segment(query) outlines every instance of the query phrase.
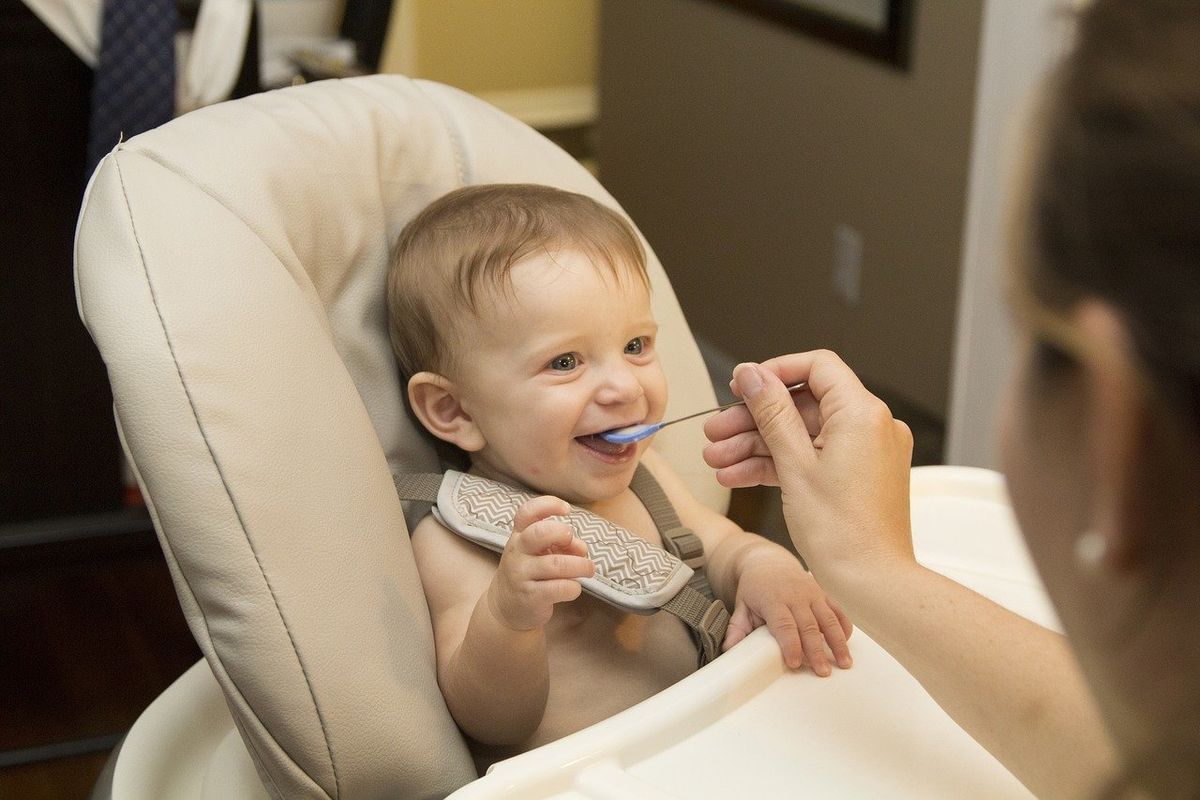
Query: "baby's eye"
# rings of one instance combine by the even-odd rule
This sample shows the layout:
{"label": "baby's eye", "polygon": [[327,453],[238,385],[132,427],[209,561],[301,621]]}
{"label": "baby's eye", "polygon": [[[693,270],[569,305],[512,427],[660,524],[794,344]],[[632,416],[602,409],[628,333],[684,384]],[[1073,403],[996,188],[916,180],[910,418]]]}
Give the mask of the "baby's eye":
{"label": "baby's eye", "polygon": [[647,346],[646,337],[636,337],[628,342],[625,346],[624,353],[630,355],[641,355]]}
{"label": "baby's eye", "polygon": [[576,356],[571,353],[567,353],[556,356],[549,363],[549,368],[556,371],[570,371],[576,368],[578,364]]}

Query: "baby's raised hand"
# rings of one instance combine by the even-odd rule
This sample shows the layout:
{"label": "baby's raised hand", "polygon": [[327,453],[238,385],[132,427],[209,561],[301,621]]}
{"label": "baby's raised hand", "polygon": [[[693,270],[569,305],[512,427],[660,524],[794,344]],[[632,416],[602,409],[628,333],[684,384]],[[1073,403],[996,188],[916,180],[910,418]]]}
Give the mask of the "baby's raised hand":
{"label": "baby's raised hand", "polygon": [[583,589],[576,579],[594,575],[594,564],[587,556],[587,549],[568,523],[552,517],[568,515],[570,508],[566,502],[555,497],[543,496],[527,501],[516,512],[513,531],[502,554],[499,567],[488,589],[489,603],[493,614],[503,625],[518,631],[532,630],[547,624],[556,603],[577,599]]}
{"label": "baby's raised hand", "polygon": [[727,650],[759,626],[766,624],[780,645],[786,664],[793,669],[807,662],[815,674],[824,677],[832,672],[825,647],[827,643],[839,668],[849,668],[852,663],[847,641],[854,628],[843,612],[791,555],[782,549],[765,548],[747,554],[739,576],[735,605],[722,650]]}

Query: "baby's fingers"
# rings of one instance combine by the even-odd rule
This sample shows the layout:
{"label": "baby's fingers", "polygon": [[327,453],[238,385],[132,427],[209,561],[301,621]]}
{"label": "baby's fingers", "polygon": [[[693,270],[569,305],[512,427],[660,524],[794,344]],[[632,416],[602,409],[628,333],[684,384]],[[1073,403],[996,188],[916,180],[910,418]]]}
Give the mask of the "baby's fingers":
{"label": "baby's fingers", "polygon": [[743,605],[738,605],[730,619],[722,645],[722,652],[729,650],[747,636],[762,621],[756,621],[749,610]]}
{"label": "baby's fingers", "polygon": [[544,519],[530,525],[523,530],[512,534],[517,538],[520,551],[529,555],[538,555],[544,553],[563,553],[579,555],[586,555],[586,546],[574,536],[574,529],[570,524],[558,519]]}
{"label": "baby's fingers", "polygon": [[533,498],[523,503],[516,512],[513,523],[513,528],[515,532],[523,531],[538,521],[555,516],[567,516],[570,512],[570,506],[562,499],[548,495]]}
{"label": "baby's fingers", "polygon": [[556,579],[537,583],[537,589],[543,599],[552,604],[574,601],[582,594],[582,586],[578,581],[570,579]]}
{"label": "baby's fingers", "polygon": [[828,677],[832,672],[825,646],[825,639],[820,625],[812,613],[811,609],[804,608],[793,623],[798,626],[804,657],[814,673],[821,677]]}
{"label": "baby's fingers", "polygon": [[528,577],[535,581],[550,581],[559,579],[591,578],[595,572],[594,563],[586,557],[561,553],[548,553],[534,557],[528,569]]}
{"label": "baby's fingers", "polygon": [[826,642],[831,650],[838,666],[843,669],[849,669],[852,665],[852,660],[847,641],[849,634],[852,629],[847,618],[829,605],[821,604],[814,607],[813,610]]}
{"label": "baby's fingers", "polygon": [[781,605],[766,614],[765,622],[768,628],[780,646],[784,660],[788,667],[794,669],[799,668],[803,663],[806,650],[802,641],[802,636],[795,619],[787,607]]}
{"label": "baby's fingers", "polygon": [[838,606],[836,602],[831,599],[827,598],[826,602],[833,611],[837,618],[844,632],[846,639],[849,639],[853,631],[853,626],[852,622],[842,609]]}

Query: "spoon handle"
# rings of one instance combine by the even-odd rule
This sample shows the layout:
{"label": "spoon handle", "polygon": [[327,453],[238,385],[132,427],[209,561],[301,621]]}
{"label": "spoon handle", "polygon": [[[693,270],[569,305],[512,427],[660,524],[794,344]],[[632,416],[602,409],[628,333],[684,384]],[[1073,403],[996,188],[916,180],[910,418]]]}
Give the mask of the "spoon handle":
{"label": "spoon handle", "polygon": [[[725,409],[746,404],[744,400],[738,400],[709,409],[682,416],[666,422],[662,422],[658,424],[657,429],[682,421],[709,414],[715,413]],[[802,390],[806,387],[807,383],[803,381],[787,387],[789,392],[794,392]]]}

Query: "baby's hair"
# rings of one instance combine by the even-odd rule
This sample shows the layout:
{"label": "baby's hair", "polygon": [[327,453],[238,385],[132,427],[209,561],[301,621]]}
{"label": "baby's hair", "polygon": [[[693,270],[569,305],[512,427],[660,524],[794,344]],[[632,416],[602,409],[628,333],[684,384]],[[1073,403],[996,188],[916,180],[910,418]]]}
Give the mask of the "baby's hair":
{"label": "baby's hair", "polygon": [[594,268],[610,270],[618,282],[632,276],[649,289],[645,250],[631,224],[619,213],[586,196],[542,185],[528,184],[491,184],[463,187],[439,198],[418,214],[401,232],[392,255],[387,284],[390,341],[404,375],[409,376],[425,370],[443,372],[453,365],[453,353],[449,340],[454,334],[453,320],[463,313],[475,313],[481,289],[506,290],[510,269],[529,256],[564,249],[577,249],[591,258]]}

